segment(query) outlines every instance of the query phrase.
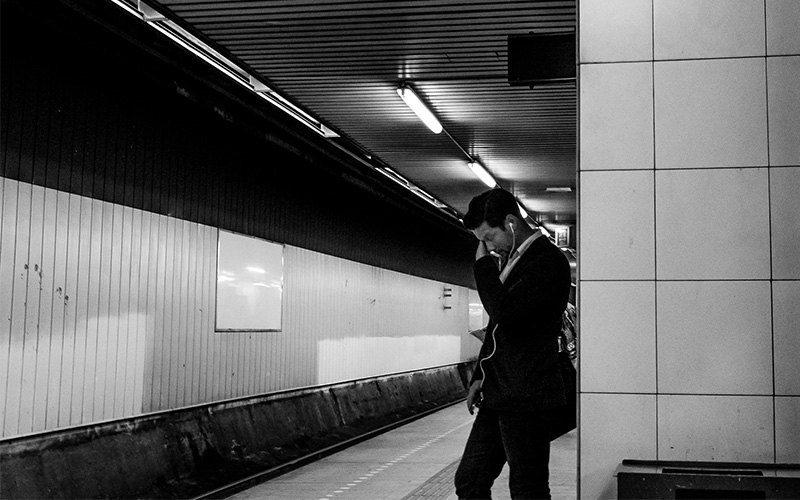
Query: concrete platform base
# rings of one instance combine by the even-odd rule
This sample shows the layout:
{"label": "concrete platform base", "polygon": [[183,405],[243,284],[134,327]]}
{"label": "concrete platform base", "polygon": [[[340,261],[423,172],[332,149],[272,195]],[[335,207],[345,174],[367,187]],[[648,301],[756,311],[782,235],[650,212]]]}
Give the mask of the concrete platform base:
{"label": "concrete platform base", "polygon": [[472,363],[468,363],[218,403],[0,441],[0,498],[182,498],[193,497],[227,483],[280,465],[443,405],[464,397]]}

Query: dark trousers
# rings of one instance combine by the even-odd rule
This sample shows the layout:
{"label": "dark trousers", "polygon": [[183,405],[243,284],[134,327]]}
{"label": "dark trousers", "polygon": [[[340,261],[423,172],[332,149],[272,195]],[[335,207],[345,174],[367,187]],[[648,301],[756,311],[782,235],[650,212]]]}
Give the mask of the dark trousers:
{"label": "dark trousers", "polygon": [[507,461],[509,465],[509,486],[511,499],[550,499],[549,482],[549,465],[550,443],[547,430],[552,418],[552,412],[510,412],[493,410],[483,407],[479,411],[475,420],[460,463],[455,476],[456,493],[459,499],[490,499],[492,486]]}

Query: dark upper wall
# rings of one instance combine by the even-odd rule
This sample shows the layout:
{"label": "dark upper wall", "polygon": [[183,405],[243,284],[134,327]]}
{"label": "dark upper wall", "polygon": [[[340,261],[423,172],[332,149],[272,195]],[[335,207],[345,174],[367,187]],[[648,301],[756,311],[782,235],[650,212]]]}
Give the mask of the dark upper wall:
{"label": "dark upper wall", "polygon": [[472,285],[471,264],[474,246],[469,234],[351,158],[267,105],[177,49],[139,21],[108,2],[92,0],[76,2],[76,8],[55,0],[2,0],[0,60],[0,172],[1,176],[273,240],[380,267],[460,285]]}

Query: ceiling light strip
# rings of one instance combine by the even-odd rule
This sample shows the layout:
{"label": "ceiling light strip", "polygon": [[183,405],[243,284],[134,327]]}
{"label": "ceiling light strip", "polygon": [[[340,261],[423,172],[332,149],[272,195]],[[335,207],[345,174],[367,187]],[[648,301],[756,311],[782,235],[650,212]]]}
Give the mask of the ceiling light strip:
{"label": "ceiling light strip", "polygon": [[[171,20],[142,0],[109,0],[130,14],[137,17],[179,45],[215,68],[230,78],[324,137],[329,138],[341,137],[337,133],[295,105],[250,73]],[[390,168],[370,166],[376,170],[433,206],[453,216],[458,216],[458,212],[412,183]],[[456,141],[448,134],[452,141]],[[434,120],[438,123],[434,115]]]}
{"label": "ceiling light strip", "polygon": [[448,206],[409,181],[404,177],[392,169],[387,167],[377,168],[376,170],[403,187],[435,207],[439,209],[445,209],[452,210]]}
{"label": "ceiling light strip", "polygon": [[[473,173],[487,186],[492,189],[499,187],[499,184],[483,165],[468,152],[461,145],[440,123],[433,113],[422,101],[407,82],[403,82],[397,89],[398,94],[412,110],[433,132],[438,134],[443,131],[468,159],[468,166]],[[399,183],[404,185],[409,189],[418,194],[419,188],[413,188],[409,187],[410,183],[392,170],[391,175],[382,170],[383,173]],[[528,219],[529,215],[522,203],[517,200],[520,212],[524,219]],[[425,195],[433,199],[426,192]]]}
{"label": "ceiling light strip", "polygon": [[468,152],[461,145],[441,124],[434,114],[422,101],[408,82],[403,82],[397,89],[398,93],[403,100],[414,112],[433,132],[437,134],[443,131],[447,136],[461,151],[468,158],[468,166],[475,175],[490,188],[498,187],[499,185],[494,178],[483,165]]}
{"label": "ceiling light strip", "polygon": [[475,161],[470,161],[468,165],[471,171],[485,184],[490,188],[494,188],[499,186],[493,177],[479,162]]}
{"label": "ceiling light strip", "polygon": [[271,104],[324,137],[328,138],[339,137],[337,133],[310,115],[264,84],[256,77],[240,66],[176,23],[142,0],[109,0],[130,14],[136,16],[148,25],[161,33],[183,48],[224,74],[232,80],[258,95]]}
{"label": "ceiling light strip", "polygon": [[280,108],[284,111],[313,129],[322,135],[327,138],[338,137],[340,135],[329,128],[319,121],[315,119],[298,107],[293,104],[282,96],[274,91],[271,90],[267,92],[258,92],[256,93],[272,104]]}
{"label": "ceiling light strip", "polygon": [[409,107],[432,132],[439,134],[444,128],[431,110],[424,104],[409,84],[403,83],[397,89],[398,94]]}
{"label": "ceiling light strip", "polygon": [[155,29],[165,35],[184,48],[225,74],[230,78],[245,87],[249,87],[249,75],[236,65],[216,51],[212,49],[170,20],[165,19],[149,20],[147,23]]}

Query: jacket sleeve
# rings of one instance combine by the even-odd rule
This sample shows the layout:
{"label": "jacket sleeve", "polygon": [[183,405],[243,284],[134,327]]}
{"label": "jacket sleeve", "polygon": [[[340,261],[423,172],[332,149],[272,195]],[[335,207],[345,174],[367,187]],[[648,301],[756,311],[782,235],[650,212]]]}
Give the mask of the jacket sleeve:
{"label": "jacket sleeve", "polygon": [[490,257],[484,257],[474,262],[474,271],[477,288],[483,305],[493,322],[502,325],[512,325],[540,323],[549,319],[557,320],[563,312],[569,294],[570,278],[569,262],[556,248],[545,252],[531,260],[519,263],[505,284],[499,280],[500,272]]}

